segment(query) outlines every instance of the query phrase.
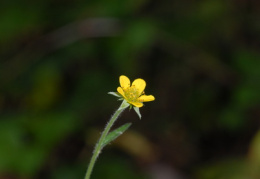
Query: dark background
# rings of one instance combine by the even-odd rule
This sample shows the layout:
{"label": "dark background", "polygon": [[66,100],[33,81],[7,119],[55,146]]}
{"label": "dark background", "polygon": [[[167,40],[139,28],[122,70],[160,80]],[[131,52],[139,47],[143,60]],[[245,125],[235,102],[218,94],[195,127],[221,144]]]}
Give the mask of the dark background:
{"label": "dark background", "polygon": [[238,179],[243,178],[260,179],[260,88],[259,84],[260,76],[260,2],[251,0],[172,0],[159,1],[149,0],[83,0],[41,0],[35,1],[5,0],[0,2],[0,179],[83,179],[85,171],[93,151],[94,144],[109,118],[121,103],[114,97],[106,93],[115,90],[119,85],[118,79],[120,75],[126,75],[132,80],[142,77],[147,83],[146,94],[154,95],[156,100],[140,108],[143,117],[140,121],[133,110],[125,110],[114,127],[132,121],[132,127],[103,151],[94,168],[93,179],[181,179],[185,178],[204,179]]}

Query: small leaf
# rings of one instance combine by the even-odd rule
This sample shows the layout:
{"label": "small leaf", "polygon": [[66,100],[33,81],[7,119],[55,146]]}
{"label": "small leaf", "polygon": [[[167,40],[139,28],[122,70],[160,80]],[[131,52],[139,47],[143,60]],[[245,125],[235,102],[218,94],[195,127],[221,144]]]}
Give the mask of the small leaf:
{"label": "small leaf", "polygon": [[140,111],[138,107],[134,107],[135,112],[136,112],[140,119],[141,119],[141,115]]}
{"label": "small leaf", "polygon": [[102,148],[114,140],[126,131],[131,125],[131,123],[127,123],[125,124],[109,133],[106,137],[102,143]]}
{"label": "small leaf", "polygon": [[118,97],[122,97],[119,93],[115,92],[108,92],[108,94]]}

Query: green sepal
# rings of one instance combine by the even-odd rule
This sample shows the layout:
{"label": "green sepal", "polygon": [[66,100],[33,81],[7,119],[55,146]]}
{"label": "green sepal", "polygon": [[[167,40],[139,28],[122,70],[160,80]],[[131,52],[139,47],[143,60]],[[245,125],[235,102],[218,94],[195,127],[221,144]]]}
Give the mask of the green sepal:
{"label": "green sepal", "polygon": [[108,92],[108,94],[121,98],[123,97],[117,92]]}
{"label": "green sepal", "polygon": [[129,107],[130,104],[125,100],[123,100],[123,103],[122,101],[121,105],[118,110],[121,110],[126,108]]}
{"label": "green sepal", "polygon": [[141,120],[141,116],[142,118],[140,111],[138,107],[133,107],[135,111]]}
{"label": "green sepal", "polygon": [[104,147],[111,142],[124,133],[131,125],[131,123],[127,123],[125,124],[109,133],[106,137],[102,143],[102,148]]}

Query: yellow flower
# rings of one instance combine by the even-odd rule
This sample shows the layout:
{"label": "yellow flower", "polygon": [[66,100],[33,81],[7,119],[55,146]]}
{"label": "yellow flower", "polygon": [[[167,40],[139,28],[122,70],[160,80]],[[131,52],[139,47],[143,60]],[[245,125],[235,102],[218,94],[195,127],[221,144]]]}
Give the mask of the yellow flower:
{"label": "yellow flower", "polygon": [[144,90],[146,86],[146,82],[142,79],[139,78],[133,81],[132,85],[130,87],[130,82],[129,78],[123,75],[122,74],[119,78],[120,86],[122,87],[118,87],[117,90],[128,103],[134,105],[134,106],[139,108],[143,106],[143,102],[147,102],[155,100],[154,96],[152,95],[144,95]]}

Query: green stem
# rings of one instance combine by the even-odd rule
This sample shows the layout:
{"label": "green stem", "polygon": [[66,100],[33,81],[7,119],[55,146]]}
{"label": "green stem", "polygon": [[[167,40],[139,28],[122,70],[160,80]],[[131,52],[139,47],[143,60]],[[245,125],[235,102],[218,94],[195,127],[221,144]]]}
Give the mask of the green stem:
{"label": "green stem", "polygon": [[104,129],[98,142],[96,145],[91,159],[84,179],[90,179],[90,176],[92,172],[94,165],[102,149],[102,146],[103,142],[111,128],[116,120],[119,116],[124,110],[126,108],[130,105],[125,102],[127,101],[123,101],[119,108],[117,110],[113,115],[108,123]]}

